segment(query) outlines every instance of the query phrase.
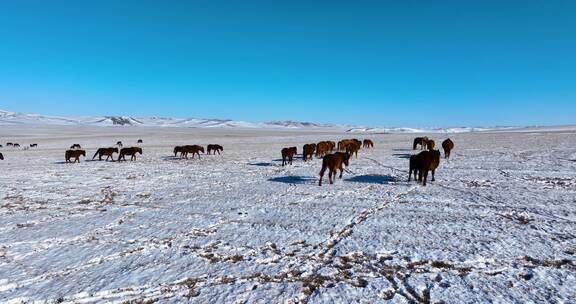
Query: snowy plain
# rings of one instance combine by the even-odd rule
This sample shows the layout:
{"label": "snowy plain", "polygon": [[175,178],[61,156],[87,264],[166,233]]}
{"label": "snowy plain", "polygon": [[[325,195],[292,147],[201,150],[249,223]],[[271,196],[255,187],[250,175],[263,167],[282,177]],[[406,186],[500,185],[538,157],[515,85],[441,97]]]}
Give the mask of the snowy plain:
{"label": "snowy plain", "polygon": [[[438,144],[449,136],[456,144],[451,161],[442,160],[434,181],[425,187],[407,181],[408,158],[411,153],[413,133],[369,134],[322,131],[201,128],[113,127],[7,124],[0,129],[0,142],[5,159],[0,164],[0,303],[91,303],[95,302],[236,303],[576,303],[576,127],[520,130],[507,130],[430,135]],[[300,153],[303,144],[354,137],[373,139],[376,148],[362,151],[352,161],[342,180],[317,186],[321,159],[304,162],[298,156],[292,166],[280,166],[280,149],[296,145]],[[90,161],[97,147],[113,146],[118,140],[133,146],[141,137],[144,154],[133,162]],[[223,155],[202,155],[201,159],[175,160],[172,149],[176,144],[223,144]],[[64,150],[76,142],[87,150],[87,157],[78,164],[64,164]],[[26,150],[7,148],[4,143],[11,141],[26,145],[37,142],[39,148]]]}

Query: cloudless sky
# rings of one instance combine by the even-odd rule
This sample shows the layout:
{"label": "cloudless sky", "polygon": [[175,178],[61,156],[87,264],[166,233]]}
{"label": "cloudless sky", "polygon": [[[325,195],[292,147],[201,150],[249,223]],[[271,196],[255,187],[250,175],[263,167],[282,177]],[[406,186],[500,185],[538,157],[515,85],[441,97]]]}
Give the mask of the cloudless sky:
{"label": "cloudless sky", "polygon": [[474,126],[560,124],[576,123],[576,1],[428,1],[216,1],[32,1],[0,1],[0,110],[62,115],[131,115],[224,118],[253,121],[290,120],[389,126]]}

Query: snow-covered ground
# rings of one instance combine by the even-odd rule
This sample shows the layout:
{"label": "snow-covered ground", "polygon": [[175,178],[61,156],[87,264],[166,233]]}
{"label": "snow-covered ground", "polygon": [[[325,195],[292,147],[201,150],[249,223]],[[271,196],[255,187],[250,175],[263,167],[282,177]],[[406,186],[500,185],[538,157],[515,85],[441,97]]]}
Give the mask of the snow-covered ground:
{"label": "snow-covered ground", "polygon": [[[0,165],[0,302],[68,302],[72,303],[140,301],[215,303],[286,303],[575,303],[576,291],[576,133],[572,128],[534,129],[524,132],[475,132],[450,134],[456,145],[451,161],[442,161],[435,180],[425,187],[407,181],[407,168],[413,134],[370,134],[376,148],[362,151],[335,185],[317,185],[321,159],[305,163],[298,157],[292,166],[280,167],[280,148],[308,143],[363,135],[284,131],[168,128],[112,128],[77,126],[5,126],[0,129],[0,142],[38,143],[40,148],[27,150],[0,149],[5,158]],[[96,148],[113,145],[119,140],[130,146],[141,137],[144,154],[133,162],[83,161],[79,164],[63,164],[64,149],[75,143],[83,145],[90,159]],[[173,159],[173,145],[222,143],[224,154],[188,160]],[[441,142],[446,134],[426,134]]]}

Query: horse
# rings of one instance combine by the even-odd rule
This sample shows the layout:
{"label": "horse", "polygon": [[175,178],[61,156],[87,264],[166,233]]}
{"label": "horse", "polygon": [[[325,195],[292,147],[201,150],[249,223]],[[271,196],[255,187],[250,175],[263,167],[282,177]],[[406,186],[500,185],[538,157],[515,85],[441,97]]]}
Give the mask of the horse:
{"label": "horse", "polygon": [[86,154],[85,150],[67,150],[65,153],[65,160],[68,164],[70,162],[71,158],[75,158],[74,159],[73,163],[78,162],[80,162],[80,156],[86,156]]}
{"label": "horse", "polygon": [[197,154],[200,160],[200,154],[199,152],[205,153],[204,149],[202,146],[196,145],[186,145],[181,147],[181,158],[189,159],[188,158],[188,153],[192,153],[192,158],[194,158],[194,155]]}
{"label": "horse", "polygon": [[322,168],[319,174],[320,175],[319,186],[322,186],[322,180],[325,172],[328,167],[329,171],[329,181],[332,185],[338,169],[340,170],[340,174],[339,178],[342,178],[343,171],[344,169],[343,165],[347,167],[349,165],[349,161],[350,155],[345,152],[336,152],[336,153],[323,156]]}
{"label": "horse", "polygon": [[330,152],[333,147],[329,141],[322,141],[316,144],[316,157],[322,157]]}
{"label": "horse", "polygon": [[364,139],[363,142],[363,148],[373,148],[374,146],[374,144],[372,140],[368,139]]}
{"label": "horse", "polygon": [[431,151],[423,151],[416,155],[411,156],[410,161],[409,181],[411,175],[413,171],[418,173],[418,181],[422,182],[423,186],[426,186],[428,173],[430,170],[432,173],[432,181],[435,181],[435,171],[439,165],[440,159],[440,150],[433,150]]}
{"label": "horse", "polygon": [[220,154],[221,150],[223,153],[223,147],[221,145],[215,144],[211,144],[207,146],[207,154],[211,155],[211,151],[214,151],[214,155],[215,155],[217,151],[220,156],[221,152]]}
{"label": "horse", "polygon": [[0,148],[2,148],[3,147],[0,143]]}
{"label": "horse", "polygon": [[131,157],[130,159],[131,161],[136,160],[136,153],[140,153],[138,154],[142,155],[142,148],[138,147],[132,147],[128,148],[122,148],[119,153],[118,161],[124,160],[125,161],[126,161],[125,157],[126,155],[130,155]]}
{"label": "horse", "polygon": [[361,142],[352,140],[347,143],[345,147],[346,152],[351,156],[355,154],[357,159],[358,155],[358,151],[359,151],[361,146]]}
{"label": "horse", "polygon": [[5,146],[9,147],[13,146],[13,143],[9,142],[5,144],[7,145]]}
{"label": "horse", "polygon": [[417,174],[419,173],[420,162],[421,156],[419,155],[412,155],[410,156],[409,165],[409,175],[408,182],[410,182],[411,181],[412,173],[414,173],[414,180],[418,180]]}
{"label": "horse", "polygon": [[303,160],[306,161],[313,158],[314,153],[316,149],[316,144],[312,143],[314,144],[305,144],[303,147]]}
{"label": "horse", "polygon": [[288,148],[284,148],[281,150],[282,160],[282,166],[286,165],[284,164],[288,164],[292,165],[293,156],[296,154],[297,154],[297,148],[295,147],[292,147]]}
{"label": "horse", "polygon": [[39,146],[35,143],[31,144],[30,143],[30,148],[35,148]]}
{"label": "horse", "polygon": [[140,144],[144,142],[143,141],[142,139],[138,139],[137,142],[138,143]]}
{"label": "horse", "polygon": [[20,144],[16,143],[14,143],[13,146],[15,148],[20,148]]}
{"label": "horse", "polygon": [[79,144],[72,144],[74,145],[70,146],[70,149],[74,150],[75,149],[81,149],[81,145]]}
{"label": "horse", "polygon": [[0,160],[4,160],[4,157],[2,153],[0,153]]}
{"label": "horse", "polygon": [[428,140],[428,138],[426,137],[416,137],[413,142],[413,150],[416,150],[418,144],[419,145],[421,146],[421,150],[423,150],[426,145],[426,143]]}
{"label": "horse", "polygon": [[123,147],[123,145],[122,141],[118,141],[116,144],[117,146],[122,147]]}
{"label": "horse", "polygon": [[336,146],[336,142],[332,141],[326,141],[327,145],[328,143],[329,150],[328,148],[329,152],[333,152],[333,151]]}
{"label": "horse", "polygon": [[435,147],[435,141],[431,139],[430,139],[426,141],[426,146],[429,151],[433,151]]}
{"label": "horse", "polygon": [[100,161],[102,160],[102,156],[107,156],[106,159],[107,162],[110,157],[113,161],[113,153],[119,153],[119,152],[118,148],[112,147],[108,147],[110,148],[99,148],[92,158],[93,159],[97,156],[98,156]]}
{"label": "horse", "polygon": [[175,146],[173,150],[174,154],[174,157],[178,156],[177,155],[177,153],[181,153],[182,155],[183,147],[184,146]]}
{"label": "horse", "polygon": [[454,145],[453,141],[449,138],[442,142],[442,147],[444,151],[445,155],[445,159],[447,159],[450,157],[451,151],[454,147]]}

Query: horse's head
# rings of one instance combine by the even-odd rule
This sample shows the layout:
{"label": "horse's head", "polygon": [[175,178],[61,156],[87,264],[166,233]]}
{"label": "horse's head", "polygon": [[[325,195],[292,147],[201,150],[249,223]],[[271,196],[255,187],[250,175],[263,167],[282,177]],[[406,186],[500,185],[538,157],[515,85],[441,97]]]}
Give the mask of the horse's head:
{"label": "horse's head", "polygon": [[137,147],[136,149],[135,147],[135,151],[139,153],[140,154],[144,153],[143,152],[142,148]]}
{"label": "horse's head", "polygon": [[119,153],[119,151],[117,147],[116,147],[112,149],[112,152],[115,153]]}
{"label": "horse's head", "polygon": [[199,147],[199,151],[202,151],[200,152],[205,153],[204,147]]}
{"label": "horse's head", "polygon": [[80,152],[80,156],[81,155],[85,157],[86,155],[86,151],[85,150],[81,150]]}

